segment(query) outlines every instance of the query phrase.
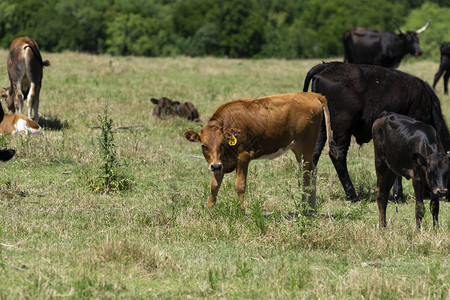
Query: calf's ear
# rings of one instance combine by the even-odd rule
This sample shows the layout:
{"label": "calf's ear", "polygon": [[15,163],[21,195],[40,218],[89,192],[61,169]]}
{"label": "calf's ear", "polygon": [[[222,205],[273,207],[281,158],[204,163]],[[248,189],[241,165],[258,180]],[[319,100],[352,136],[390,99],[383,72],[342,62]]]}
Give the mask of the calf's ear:
{"label": "calf's ear", "polygon": [[9,89],[5,88],[3,88],[4,90],[4,92],[0,94],[0,97],[3,98],[7,98],[9,94]]}
{"label": "calf's ear", "polygon": [[426,158],[419,153],[416,152],[411,155],[411,157],[415,163],[416,163],[420,166],[426,166]]}
{"label": "calf's ear", "polygon": [[178,101],[172,101],[172,105],[180,105],[180,102]]}
{"label": "calf's ear", "polygon": [[235,128],[231,128],[231,129],[226,130],[224,134],[225,139],[227,139],[227,140],[233,137],[233,135],[236,139],[237,138],[239,137],[241,132],[240,130]]}
{"label": "calf's ear", "polygon": [[193,142],[201,142],[200,137],[198,133],[192,130],[191,130],[184,132],[184,135],[188,141]]}
{"label": "calf's ear", "polygon": [[154,98],[152,98],[150,99],[153,104],[158,105],[158,100]]}

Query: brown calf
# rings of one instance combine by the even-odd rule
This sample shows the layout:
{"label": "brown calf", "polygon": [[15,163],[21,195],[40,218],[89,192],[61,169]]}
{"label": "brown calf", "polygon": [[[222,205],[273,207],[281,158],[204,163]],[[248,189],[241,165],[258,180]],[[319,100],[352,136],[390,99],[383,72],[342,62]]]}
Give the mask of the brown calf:
{"label": "brown calf", "polygon": [[7,68],[10,81],[10,86],[6,93],[6,102],[8,109],[12,112],[23,113],[23,106],[24,98],[27,98],[28,116],[30,119],[34,109],[34,120],[37,122],[39,118],[38,114],[39,102],[39,96],[42,83],[43,71],[43,66],[50,66],[49,60],[43,61],[39,49],[38,45],[35,41],[28,37],[19,37],[12,42],[7,60]]}
{"label": "brown calf", "polygon": [[200,121],[199,114],[197,110],[191,102],[187,102],[181,103],[178,101],[174,101],[165,97],[159,99],[151,98],[151,102],[156,105],[153,110],[153,115],[163,119],[168,115],[173,116],[179,116],[188,120],[198,122]]}
{"label": "brown calf", "polygon": [[[303,175],[303,185],[308,188],[315,169],[312,157],[324,116],[330,149],[334,150],[326,98],[319,94],[314,93],[296,92],[296,93],[277,95],[262,98],[239,100],[223,104],[216,109],[206,126],[197,132],[191,130],[183,133],[189,141],[201,143],[203,154],[208,164],[209,170],[213,172],[211,184],[211,192],[207,207],[210,208],[215,202],[224,174],[229,173],[236,169],[236,177],[235,188],[243,209],[243,199],[245,191],[248,166],[252,159],[274,159],[289,150],[293,151],[298,163],[303,163],[303,169],[307,171]],[[316,209],[315,192],[315,187],[308,197],[310,206]]]}
{"label": "brown calf", "polygon": [[5,114],[3,119],[0,124],[0,134],[7,134],[16,135],[41,134],[41,128],[38,123],[33,120],[22,114]]}

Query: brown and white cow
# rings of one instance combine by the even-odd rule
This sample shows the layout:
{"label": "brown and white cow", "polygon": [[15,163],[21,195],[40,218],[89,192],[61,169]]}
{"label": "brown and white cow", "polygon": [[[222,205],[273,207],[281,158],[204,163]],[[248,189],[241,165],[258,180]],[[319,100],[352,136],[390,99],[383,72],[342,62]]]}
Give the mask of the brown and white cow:
{"label": "brown and white cow", "polygon": [[179,116],[188,120],[198,122],[200,121],[199,114],[197,110],[191,102],[185,102],[181,103],[178,101],[174,101],[166,97],[163,97],[159,99],[152,98],[150,99],[152,103],[156,105],[153,110],[153,115],[163,119],[167,116]]}
{"label": "brown and white cow", "polygon": [[35,134],[42,134],[42,130],[38,123],[33,120],[22,114],[5,114],[3,119],[0,124],[0,134],[22,135]]}
{"label": "brown and white cow", "polygon": [[38,45],[35,41],[28,37],[19,37],[12,42],[7,60],[7,68],[10,81],[10,86],[6,93],[6,103],[9,110],[14,113],[22,114],[24,98],[27,98],[28,117],[32,119],[32,110],[34,111],[34,115],[33,119],[38,122],[39,95],[41,89],[43,74],[43,66],[51,66],[48,60],[43,61],[39,49]]}
{"label": "brown and white cow", "polygon": [[[11,149],[4,148],[0,149],[0,161],[5,161],[5,162],[11,159],[15,154],[16,153],[14,149]],[[4,113],[2,105],[0,103],[0,120],[1,122],[4,118]]]}
{"label": "brown and white cow", "polygon": [[[261,98],[239,100],[223,104],[216,109],[209,121],[199,132],[189,130],[183,134],[189,141],[201,143],[203,154],[208,164],[209,170],[213,172],[210,197],[207,205],[208,209],[214,204],[225,173],[229,173],[236,169],[236,177],[235,188],[243,209],[243,199],[246,188],[246,181],[248,166],[251,160],[258,159],[274,159],[289,150],[293,151],[298,163],[303,163],[303,183],[305,187],[309,187],[311,183],[311,177],[315,170],[312,157],[324,116],[331,153],[334,149],[334,143],[332,139],[329,114],[326,98],[320,94],[303,92],[277,95]],[[315,193],[315,186],[308,197],[311,208],[316,208]]]}

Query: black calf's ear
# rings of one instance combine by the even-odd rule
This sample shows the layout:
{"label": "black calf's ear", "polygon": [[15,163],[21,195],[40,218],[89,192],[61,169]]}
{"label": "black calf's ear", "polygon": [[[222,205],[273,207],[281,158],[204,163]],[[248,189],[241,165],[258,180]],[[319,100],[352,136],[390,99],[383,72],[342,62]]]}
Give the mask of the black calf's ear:
{"label": "black calf's ear", "polygon": [[158,104],[158,100],[154,98],[152,98],[150,99],[152,103],[157,105]]}
{"label": "black calf's ear", "polygon": [[178,101],[172,101],[172,104],[175,105],[180,105],[180,102]]}
{"label": "black calf's ear", "polygon": [[426,158],[419,153],[413,153],[411,156],[411,157],[415,163],[416,163],[421,166],[426,166]]}

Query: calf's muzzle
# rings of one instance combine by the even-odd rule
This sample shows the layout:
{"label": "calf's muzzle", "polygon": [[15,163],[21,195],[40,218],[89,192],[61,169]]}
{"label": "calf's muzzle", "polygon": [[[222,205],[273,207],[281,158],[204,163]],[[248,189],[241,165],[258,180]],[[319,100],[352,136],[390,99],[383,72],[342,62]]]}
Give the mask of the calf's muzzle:
{"label": "calf's muzzle", "polygon": [[223,169],[223,165],[221,163],[217,163],[215,164],[211,164],[209,168],[211,172],[212,171],[214,172],[218,171],[222,171]]}
{"label": "calf's muzzle", "polygon": [[441,188],[443,189],[438,189],[434,191],[434,194],[437,196],[441,198],[442,197],[446,196],[447,194],[447,189],[445,188]]}

